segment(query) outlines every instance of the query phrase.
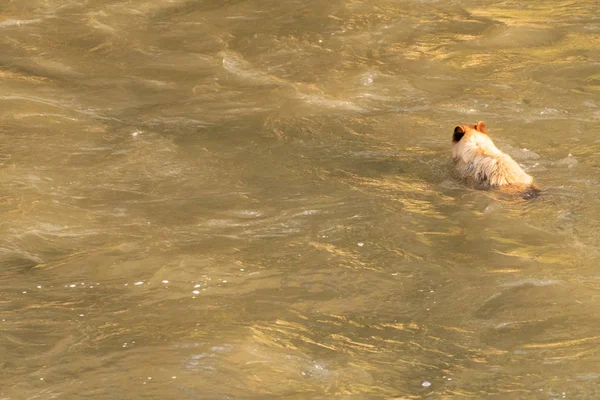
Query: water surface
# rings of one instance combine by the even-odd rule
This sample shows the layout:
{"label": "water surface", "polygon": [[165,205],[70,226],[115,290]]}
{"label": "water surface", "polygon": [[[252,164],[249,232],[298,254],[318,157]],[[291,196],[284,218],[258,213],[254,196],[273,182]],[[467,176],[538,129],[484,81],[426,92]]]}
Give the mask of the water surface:
{"label": "water surface", "polygon": [[[596,399],[600,396],[600,254],[598,249],[600,221],[600,21],[596,1],[463,1],[453,2],[382,0],[86,1],[30,0],[0,4],[0,399],[417,399],[421,398]],[[453,127],[484,120],[497,145],[518,160],[544,190],[535,202],[471,189],[453,175],[449,147]]]}

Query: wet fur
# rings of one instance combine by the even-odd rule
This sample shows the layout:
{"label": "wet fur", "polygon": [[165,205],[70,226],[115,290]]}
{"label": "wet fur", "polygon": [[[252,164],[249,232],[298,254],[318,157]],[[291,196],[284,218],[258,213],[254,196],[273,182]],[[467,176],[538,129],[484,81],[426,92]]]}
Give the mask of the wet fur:
{"label": "wet fur", "polygon": [[454,130],[452,141],[452,154],[457,171],[460,175],[479,189],[486,189],[499,188],[503,190],[518,193],[522,193],[525,198],[535,198],[539,192],[533,182],[533,178],[529,175],[508,155],[499,150],[488,135],[484,123],[480,122],[474,125],[459,125]]}

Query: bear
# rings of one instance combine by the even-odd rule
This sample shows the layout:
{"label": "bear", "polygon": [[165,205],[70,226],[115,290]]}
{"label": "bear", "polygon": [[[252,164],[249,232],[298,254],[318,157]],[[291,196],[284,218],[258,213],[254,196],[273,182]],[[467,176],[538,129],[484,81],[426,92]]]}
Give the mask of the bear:
{"label": "bear", "polygon": [[500,189],[506,191],[523,193],[527,197],[534,197],[539,193],[539,189],[534,185],[533,178],[528,174],[509,156],[497,148],[489,136],[484,122],[480,121],[476,124],[459,125],[455,127],[452,138],[452,155],[456,169],[460,176],[479,189]]}

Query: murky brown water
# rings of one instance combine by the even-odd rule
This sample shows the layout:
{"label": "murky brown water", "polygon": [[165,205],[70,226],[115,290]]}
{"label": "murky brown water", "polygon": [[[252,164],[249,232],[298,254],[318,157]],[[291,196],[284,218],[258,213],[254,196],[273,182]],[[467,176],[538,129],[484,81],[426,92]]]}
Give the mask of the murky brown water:
{"label": "murky brown water", "polygon": [[[596,1],[312,1],[8,0],[0,8],[0,399],[417,399],[421,398],[600,399],[600,126],[600,19]],[[464,186],[451,172],[450,137],[455,124],[484,120],[500,148],[517,158],[545,191],[540,199],[529,202]]]}

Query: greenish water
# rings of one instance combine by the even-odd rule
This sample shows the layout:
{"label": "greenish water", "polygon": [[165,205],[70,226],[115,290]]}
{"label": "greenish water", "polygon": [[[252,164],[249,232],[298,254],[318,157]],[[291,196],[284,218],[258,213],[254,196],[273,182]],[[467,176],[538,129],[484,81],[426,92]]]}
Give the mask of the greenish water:
{"label": "greenish water", "polygon": [[[517,1],[294,1],[22,0],[0,4],[0,399],[481,399],[600,399],[600,221],[600,20],[597,2]],[[497,145],[517,159],[544,189],[535,202],[468,188],[453,175],[450,154],[451,135],[455,125],[484,120]]]}

